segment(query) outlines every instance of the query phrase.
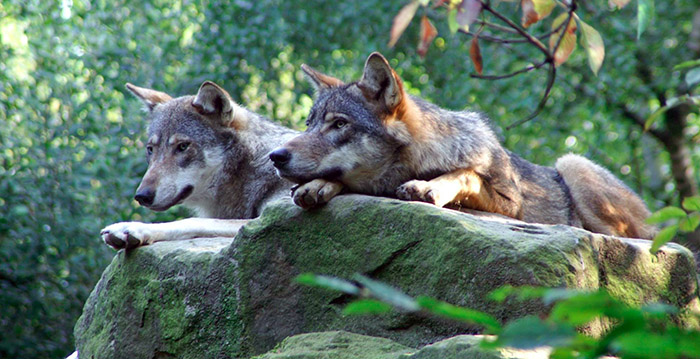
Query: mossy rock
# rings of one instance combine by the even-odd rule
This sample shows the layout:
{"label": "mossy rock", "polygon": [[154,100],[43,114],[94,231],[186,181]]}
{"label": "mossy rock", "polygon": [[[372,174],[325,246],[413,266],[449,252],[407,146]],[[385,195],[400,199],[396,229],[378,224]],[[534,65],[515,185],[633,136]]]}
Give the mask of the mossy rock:
{"label": "mossy rock", "polygon": [[[243,227],[235,239],[207,239],[158,243],[129,252],[119,252],[89,298],[74,332],[81,359],[134,357],[145,358],[244,358],[267,352],[287,337],[302,333],[339,330],[387,338],[415,349],[454,335],[479,333],[482,328],[402,313],[380,316],[344,317],[340,310],[351,298],[333,291],[297,285],[291,280],[300,273],[310,272],[347,278],[358,272],[400,288],[411,295],[428,295],[454,304],[488,312],[503,322],[529,314],[547,313],[548,308],[536,301],[495,303],[487,298],[487,293],[505,284],[581,288],[603,288],[629,304],[659,301],[685,308],[698,309],[697,282],[693,257],[687,249],[674,244],[665,245],[656,256],[649,254],[649,241],[609,237],[566,226],[534,225],[490,216],[486,218],[427,205],[359,195],[338,196],[323,208],[305,212],[286,200],[269,206],[260,218]],[[585,330],[598,335],[605,327],[598,322]],[[691,317],[679,317],[684,325],[696,325]]]}

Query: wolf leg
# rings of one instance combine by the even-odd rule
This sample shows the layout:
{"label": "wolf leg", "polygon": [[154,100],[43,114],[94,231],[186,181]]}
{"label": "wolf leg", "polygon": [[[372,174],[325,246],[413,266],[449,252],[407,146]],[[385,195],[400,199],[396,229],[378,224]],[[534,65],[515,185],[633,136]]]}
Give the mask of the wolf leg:
{"label": "wolf leg", "polygon": [[[414,180],[406,182],[397,189],[396,194],[398,198],[406,200],[414,200],[432,203],[439,207],[452,204],[478,210],[502,214],[514,218],[521,218],[520,205],[512,200],[501,195],[491,186],[484,181],[480,175],[471,169],[459,169],[428,181]],[[501,191],[506,193],[509,191]]]}
{"label": "wolf leg", "polygon": [[250,220],[199,218],[189,218],[183,220],[161,223],[123,222],[113,224],[104,228],[101,232],[101,236],[105,243],[116,249],[125,248],[129,249],[161,241],[183,240],[206,237],[234,237],[242,226]]}
{"label": "wolf leg", "polygon": [[328,202],[332,198],[342,191],[343,185],[338,182],[329,181],[322,179],[315,179],[300,186],[293,190],[292,196],[294,203],[303,208],[308,209]]}
{"label": "wolf leg", "polygon": [[649,239],[653,237],[657,230],[654,226],[647,225],[644,221],[650,214],[642,200],[620,180],[605,169],[585,158],[577,155],[570,154],[559,158],[555,166],[570,189],[577,213],[581,219],[584,229],[599,233],[628,237]]}

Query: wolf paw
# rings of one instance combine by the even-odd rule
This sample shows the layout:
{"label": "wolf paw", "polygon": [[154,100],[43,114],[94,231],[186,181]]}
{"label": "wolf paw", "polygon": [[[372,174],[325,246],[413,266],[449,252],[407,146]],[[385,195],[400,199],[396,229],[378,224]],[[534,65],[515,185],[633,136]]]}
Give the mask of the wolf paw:
{"label": "wolf paw", "polygon": [[430,203],[441,207],[445,204],[439,200],[438,191],[434,189],[428,181],[416,180],[411,180],[398,187],[396,191],[396,196],[400,199],[410,201],[418,201]]}
{"label": "wolf paw", "polygon": [[342,189],[342,184],[321,179],[316,179],[299,186],[293,190],[292,197],[295,204],[305,209],[315,207],[327,203],[332,198],[336,196]]}
{"label": "wolf paw", "polygon": [[118,250],[123,248],[130,249],[143,245],[149,244],[149,235],[148,224],[137,222],[119,222],[106,227],[101,231],[101,237],[106,244]]}

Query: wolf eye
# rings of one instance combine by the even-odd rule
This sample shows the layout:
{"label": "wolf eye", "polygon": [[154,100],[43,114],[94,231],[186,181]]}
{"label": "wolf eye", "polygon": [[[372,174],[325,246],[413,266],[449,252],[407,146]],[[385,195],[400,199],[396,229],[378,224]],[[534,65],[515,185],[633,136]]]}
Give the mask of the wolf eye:
{"label": "wolf eye", "polygon": [[345,120],[341,119],[334,121],[333,127],[340,129],[346,126],[349,123]]}
{"label": "wolf eye", "polygon": [[151,155],[153,152],[153,146],[148,146],[146,147],[147,155]]}
{"label": "wolf eye", "polygon": [[178,144],[176,149],[177,149],[178,152],[183,152],[188,149],[188,148],[190,144],[189,142],[182,142]]}

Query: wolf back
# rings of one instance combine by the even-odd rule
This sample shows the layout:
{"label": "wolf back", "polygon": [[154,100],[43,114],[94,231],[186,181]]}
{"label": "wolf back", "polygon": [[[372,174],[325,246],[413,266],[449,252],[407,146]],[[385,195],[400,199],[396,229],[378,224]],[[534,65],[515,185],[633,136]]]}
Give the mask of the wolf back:
{"label": "wolf back", "polygon": [[401,80],[382,55],[375,53],[368,57],[361,80],[348,84],[304,66],[303,70],[317,91],[317,98],[307,119],[307,131],[270,154],[280,176],[300,184],[293,196],[296,203],[304,207],[322,204],[341,191],[392,196],[407,200],[417,200],[450,207],[463,207],[497,213],[530,222],[573,225],[601,233],[646,238],[652,237],[656,229],[643,223],[649,213],[641,199],[608,171],[578,155],[566,155],[558,160],[555,168],[543,167],[529,162],[503,148],[483,114],[467,111],[449,111],[405,93]]}

